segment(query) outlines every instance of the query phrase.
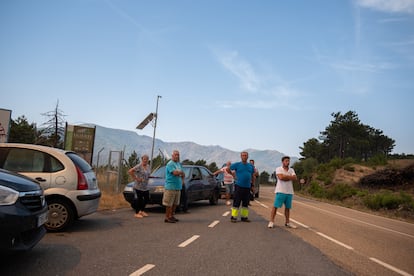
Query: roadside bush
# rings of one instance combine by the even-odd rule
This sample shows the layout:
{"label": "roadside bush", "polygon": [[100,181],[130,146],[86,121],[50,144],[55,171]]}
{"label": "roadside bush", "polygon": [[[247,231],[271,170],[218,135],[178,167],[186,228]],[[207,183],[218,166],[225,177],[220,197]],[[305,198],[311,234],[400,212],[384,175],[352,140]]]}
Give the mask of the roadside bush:
{"label": "roadside bush", "polygon": [[386,156],[383,154],[378,154],[374,156],[370,158],[369,158],[367,163],[371,166],[377,166],[386,165],[388,161]]}
{"label": "roadside bush", "polygon": [[308,191],[311,195],[317,198],[324,198],[326,196],[326,192],[324,188],[319,185],[316,181],[312,181],[310,184]]}
{"label": "roadside bush", "polygon": [[394,194],[389,191],[382,191],[382,192],[375,194],[368,195],[364,200],[364,204],[369,208],[374,210],[385,209],[390,210],[394,209],[409,210],[414,210],[414,202],[411,196],[404,192],[400,192],[399,194]]}
{"label": "roadside bush", "polygon": [[331,200],[337,200],[341,201],[352,196],[357,194],[357,190],[354,188],[346,184],[337,184],[326,192],[326,197]]}

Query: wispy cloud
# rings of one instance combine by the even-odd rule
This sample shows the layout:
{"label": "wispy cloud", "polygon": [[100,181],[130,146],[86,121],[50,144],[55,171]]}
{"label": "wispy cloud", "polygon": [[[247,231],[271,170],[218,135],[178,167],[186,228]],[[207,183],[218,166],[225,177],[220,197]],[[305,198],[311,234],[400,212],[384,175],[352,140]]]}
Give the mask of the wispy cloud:
{"label": "wispy cloud", "polygon": [[369,8],[380,11],[394,13],[405,13],[414,14],[414,0],[356,0],[356,4],[362,7]]}
{"label": "wispy cloud", "polygon": [[217,103],[221,108],[241,108],[270,109],[283,106],[286,107],[291,107],[290,103],[292,99],[297,97],[299,93],[296,89],[292,88],[292,82],[285,81],[285,80],[276,74],[267,72],[261,72],[256,68],[236,51],[214,51],[214,52],[219,63],[237,79],[243,92],[247,92],[245,100],[234,101],[232,100],[226,101],[224,100]]}
{"label": "wispy cloud", "polygon": [[365,63],[353,61],[336,61],[338,62],[333,62],[329,65],[335,69],[345,70],[346,71],[367,72],[375,73],[380,71],[394,69],[395,67],[396,66],[390,63]]}
{"label": "wispy cloud", "polygon": [[241,83],[242,88],[250,92],[257,92],[260,87],[260,82],[259,78],[255,72],[250,64],[246,61],[242,59],[236,51],[232,51],[232,52],[222,55],[219,58],[221,64],[235,76],[236,76]]}

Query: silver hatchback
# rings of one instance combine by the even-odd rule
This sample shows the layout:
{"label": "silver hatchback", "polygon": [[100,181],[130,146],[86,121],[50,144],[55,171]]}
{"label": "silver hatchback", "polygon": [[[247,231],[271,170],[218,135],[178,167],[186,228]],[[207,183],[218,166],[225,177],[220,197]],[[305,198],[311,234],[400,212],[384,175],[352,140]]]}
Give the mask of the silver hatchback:
{"label": "silver hatchback", "polygon": [[97,183],[97,179],[95,173],[90,165],[82,158],[74,152],[62,150],[45,146],[28,144],[10,143],[0,143],[0,168],[6,169],[12,171],[25,175],[39,182],[44,191],[49,211],[48,221],[45,226],[49,231],[59,231],[63,230],[72,224],[75,219],[92,213],[98,210],[101,193]]}

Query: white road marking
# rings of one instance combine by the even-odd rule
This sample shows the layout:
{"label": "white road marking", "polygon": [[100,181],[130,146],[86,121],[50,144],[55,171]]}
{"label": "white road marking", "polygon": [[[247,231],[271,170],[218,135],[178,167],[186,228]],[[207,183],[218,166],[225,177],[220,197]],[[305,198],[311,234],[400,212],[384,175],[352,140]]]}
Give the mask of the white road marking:
{"label": "white road marking", "polygon": [[387,268],[388,269],[393,271],[401,275],[408,276],[412,276],[412,274],[408,273],[393,266],[379,260],[375,258],[371,257],[369,259]]}
{"label": "white road marking", "polygon": [[230,211],[228,211],[224,213],[223,214],[222,216],[224,217],[229,215],[230,213]]}
{"label": "white road marking", "polygon": [[199,235],[194,235],[194,236],[185,241],[179,245],[177,246],[179,247],[183,247],[181,248],[185,247],[200,237]]}
{"label": "white road marking", "polygon": [[152,264],[148,264],[144,266],[138,270],[129,275],[130,276],[139,276],[150,270],[156,266]]}
{"label": "white road marking", "polygon": [[268,209],[270,208],[266,205],[257,200],[254,201],[258,203],[263,207]]}
{"label": "white road marking", "polygon": [[215,220],[217,221],[212,222],[208,227],[212,228],[216,226],[220,221],[219,220]]}
{"label": "white road marking", "polygon": [[414,236],[412,235],[401,232],[387,228],[370,223],[360,220],[343,215],[338,214],[334,212],[329,211],[301,202],[295,201],[295,204],[301,204],[312,208],[317,209],[326,213],[328,213],[344,218],[348,220],[354,221],[367,225],[384,230],[402,235],[412,238],[414,238]]}
{"label": "white road marking", "polygon": [[290,221],[296,222],[294,223],[297,224],[304,228],[309,229],[309,226],[306,225],[299,222],[298,221],[291,218],[290,217]]}
{"label": "white road marking", "polygon": [[[341,217],[374,227],[406,236],[414,238],[414,236],[412,235],[401,232],[380,226],[349,217],[332,212],[301,202],[295,201],[295,203],[301,204],[315,209]],[[330,237],[320,232],[314,231],[310,227],[299,222],[293,219],[289,219],[299,225],[310,230],[327,239],[333,242],[350,250],[354,250],[354,248],[341,242]],[[414,276],[409,273],[399,269],[391,265],[372,257],[369,257],[370,260],[380,265],[384,266],[384,267],[397,273],[404,276]],[[257,201],[261,205],[266,208],[268,208],[267,206]],[[285,215],[278,212],[277,211],[277,215],[283,216]]]}
{"label": "white road marking", "polygon": [[353,247],[347,245],[324,234],[320,232],[315,232],[319,235],[333,242],[350,250],[353,250]]}

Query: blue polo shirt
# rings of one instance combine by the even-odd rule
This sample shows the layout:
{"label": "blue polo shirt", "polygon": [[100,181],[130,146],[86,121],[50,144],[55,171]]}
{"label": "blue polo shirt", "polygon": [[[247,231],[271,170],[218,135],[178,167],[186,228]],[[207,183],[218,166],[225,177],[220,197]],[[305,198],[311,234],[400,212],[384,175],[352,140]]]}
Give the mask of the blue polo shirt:
{"label": "blue polo shirt", "polygon": [[181,190],[182,188],[182,180],[181,176],[174,176],[173,171],[178,169],[182,171],[183,169],[180,163],[171,160],[167,163],[166,168],[166,174],[165,189],[168,190]]}
{"label": "blue polo shirt", "polygon": [[235,171],[237,179],[236,185],[240,187],[249,188],[251,188],[251,183],[252,175],[254,172],[254,166],[249,163],[237,162],[236,163],[232,163],[230,167],[230,170]]}

